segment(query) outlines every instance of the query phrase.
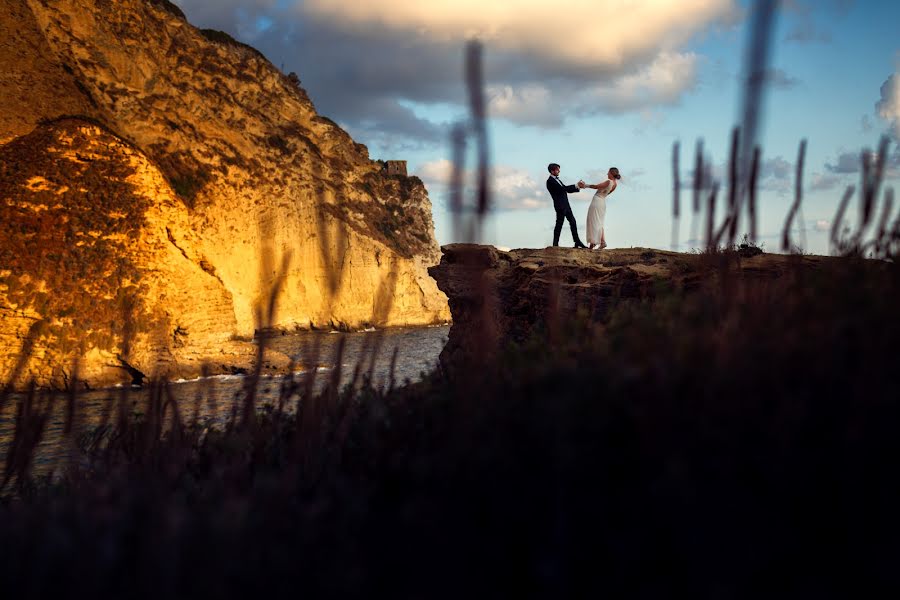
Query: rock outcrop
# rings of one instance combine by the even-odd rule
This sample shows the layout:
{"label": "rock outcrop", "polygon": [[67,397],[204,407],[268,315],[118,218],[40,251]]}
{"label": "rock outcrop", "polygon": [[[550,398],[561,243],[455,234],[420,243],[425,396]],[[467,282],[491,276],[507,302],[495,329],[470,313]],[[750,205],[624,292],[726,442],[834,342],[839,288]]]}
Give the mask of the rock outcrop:
{"label": "rock outcrop", "polygon": [[742,257],[738,252],[712,256],[639,248],[604,250],[600,252],[553,247],[542,249],[520,249],[504,252],[490,246],[467,244],[444,245],[441,263],[428,270],[449,299],[453,320],[447,344],[441,355],[441,363],[448,371],[488,360],[507,341],[522,342],[537,330],[548,331],[559,325],[561,320],[581,317],[594,321],[604,321],[612,307],[625,303],[652,300],[660,293],[676,290],[690,292],[707,285],[721,285],[724,274],[736,281],[777,280],[799,264],[808,269],[837,258],[762,254],[754,247]]}
{"label": "rock outcrop", "polygon": [[[129,367],[148,374],[188,375],[209,362],[215,371],[245,368],[254,349],[246,340],[261,326],[283,329],[427,324],[449,320],[447,301],[426,271],[439,260],[427,190],[417,178],[388,173],[337,125],[318,113],[295,77],[285,76],[256,51],[219,32],[197,30],[168,0],[6,0],[0,7],[0,380],[34,378],[42,385],[67,385],[74,359],[80,356],[82,377],[95,386],[122,380]],[[273,291],[278,291],[274,315],[266,308]]]}

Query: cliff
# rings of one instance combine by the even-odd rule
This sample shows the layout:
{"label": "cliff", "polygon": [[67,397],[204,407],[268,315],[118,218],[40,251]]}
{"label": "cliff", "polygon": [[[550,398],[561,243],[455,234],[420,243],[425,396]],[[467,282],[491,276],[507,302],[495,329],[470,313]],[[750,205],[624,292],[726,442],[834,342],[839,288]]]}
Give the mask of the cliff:
{"label": "cliff", "polygon": [[489,360],[505,342],[524,342],[535,332],[553,333],[562,331],[566,321],[581,319],[589,323],[603,324],[615,307],[654,300],[660,296],[689,293],[711,286],[777,281],[787,274],[816,268],[840,259],[828,257],[763,254],[753,247],[737,252],[709,255],[666,251],[644,248],[617,249],[595,252],[562,248],[520,249],[504,252],[493,247],[470,244],[444,245],[441,263],[428,270],[448,297],[453,319],[448,342],[441,355],[441,365],[450,370]]}
{"label": "cliff", "polygon": [[[189,375],[210,362],[214,371],[245,367],[254,348],[235,339],[251,337],[260,325],[282,329],[426,324],[449,320],[448,303],[426,271],[439,260],[428,195],[418,178],[389,174],[338,126],[318,113],[295,77],[285,76],[259,53],[221,33],[191,27],[177,7],[164,0],[6,0],[0,8],[0,381],[7,381],[19,360],[20,381],[33,376],[43,385],[66,385],[73,360],[80,356],[85,380],[94,385],[122,380],[123,361],[145,373]],[[281,290],[274,316],[260,320],[273,288]]]}

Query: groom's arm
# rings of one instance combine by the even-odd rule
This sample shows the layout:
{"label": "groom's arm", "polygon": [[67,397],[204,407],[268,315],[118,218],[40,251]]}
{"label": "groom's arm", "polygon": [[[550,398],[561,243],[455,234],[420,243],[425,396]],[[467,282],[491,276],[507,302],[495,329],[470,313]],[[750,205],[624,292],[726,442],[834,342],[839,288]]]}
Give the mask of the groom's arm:
{"label": "groom's arm", "polygon": [[566,192],[568,193],[572,193],[579,192],[580,190],[577,185],[569,185],[565,187]]}

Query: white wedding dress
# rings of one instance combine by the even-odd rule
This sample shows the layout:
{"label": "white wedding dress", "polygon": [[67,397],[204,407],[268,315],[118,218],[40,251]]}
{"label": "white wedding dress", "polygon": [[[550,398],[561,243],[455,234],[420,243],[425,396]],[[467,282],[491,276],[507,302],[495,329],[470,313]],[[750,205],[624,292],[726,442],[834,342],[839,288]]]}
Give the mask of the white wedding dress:
{"label": "white wedding dress", "polygon": [[588,209],[586,230],[587,228],[587,240],[588,244],[600,245],[603,234],[606,210],[606,200],[608,195],[615,189],[617,185],[615,181],[609,179],[610,183],[606,188],[597,190],[592,199]]}

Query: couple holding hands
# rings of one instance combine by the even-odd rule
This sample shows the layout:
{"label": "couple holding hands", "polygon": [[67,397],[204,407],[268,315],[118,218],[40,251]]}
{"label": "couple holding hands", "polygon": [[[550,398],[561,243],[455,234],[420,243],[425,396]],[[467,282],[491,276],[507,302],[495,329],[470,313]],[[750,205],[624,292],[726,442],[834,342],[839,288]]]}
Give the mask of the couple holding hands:
{"label": "couple holding hands", "polygon": [[[617,168],[611,167],[608,171],[606,180],[596,184],[585,184],[584,180],[579,180],[577,185],[566,185],[560,180],[559,175],[561,168],[559,164],[553,163],[548,165],[549,176],[546,185],[553,200],[556,217],[554,232],[553,245],[558,246],[559,239],[564,218],[569,221],[575,248],[602,249],[606,247],[604,222],[606,210],[606,198],[617,188],[617,181],[621,178]],[[568,201],[567,194],[578,192],[586,187],[596,190],[588,210],[586,227],[588,246],[584,245],[579,238],[575,219]]]}

